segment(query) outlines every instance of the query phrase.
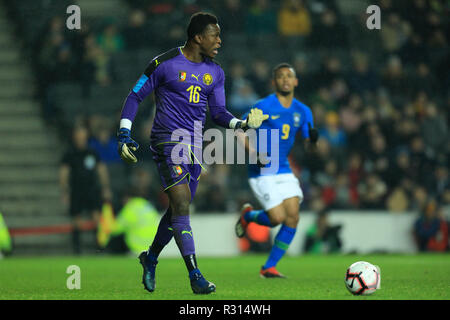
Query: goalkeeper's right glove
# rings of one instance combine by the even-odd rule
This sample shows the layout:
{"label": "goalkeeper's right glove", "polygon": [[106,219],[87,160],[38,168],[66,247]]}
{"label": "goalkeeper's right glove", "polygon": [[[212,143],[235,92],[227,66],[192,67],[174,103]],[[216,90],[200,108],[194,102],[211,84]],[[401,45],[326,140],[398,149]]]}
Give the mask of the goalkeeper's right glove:
{"label": "goalkeeper's right glove", "polygon": [[137,162],[137,158],[135,156],[131,151],[135,151],[139,148],[139,144],[130,137],[130,130],[126,128],[120,128],[117,134],[118,140],[118,152],[120,156],[125,162],[130,163],[135,163]]}
{"label": "goalkeeper's right glove", "polygon": [[249,129],[250,128],[256,129],[260,127],[263,121],[267,120],[270,116],[266,114],[263,114],[262,110],[261,110],[257,108],[252,108],[247,118],[244,122],[245,123],[244,128],[246,125]]}

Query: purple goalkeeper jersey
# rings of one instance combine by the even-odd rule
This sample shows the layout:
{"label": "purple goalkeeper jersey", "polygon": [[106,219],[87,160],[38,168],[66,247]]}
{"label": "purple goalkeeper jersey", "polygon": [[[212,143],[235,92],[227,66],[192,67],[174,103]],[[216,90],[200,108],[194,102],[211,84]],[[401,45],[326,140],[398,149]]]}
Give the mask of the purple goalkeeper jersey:
{"label": "purple goalkeeper jersey", "polygon": [[[163,142],[173,141],[171,137],[173,132],[178,129],[184,129],[183,140],[188,135],[191,145],[202,146],[203,127],[206,119],[206,111],[208,104],[213,121],[219,125],[228,128],[230,122],[234,117],[225,109],[225,95],[224,86],[225,76],[221,66],[207,57],[200,63],[196,63],[189,60],[183,55],[181,47],[176,47],[154,58],[128,95],[123,108],[121,118],[133,121],[136,115],[139,103],[154,90],[156,103],[156,112],[151,134],[151,144],[154,145]],[[177,138],[177,142],[182,140]]]}

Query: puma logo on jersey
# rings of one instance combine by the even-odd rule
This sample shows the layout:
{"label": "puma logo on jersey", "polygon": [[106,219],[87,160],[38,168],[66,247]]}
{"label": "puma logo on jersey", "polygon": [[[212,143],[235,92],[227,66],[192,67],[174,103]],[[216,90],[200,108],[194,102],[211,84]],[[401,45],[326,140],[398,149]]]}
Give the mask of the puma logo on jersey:
{"label": "puma logo on jersey", "polygon": [[191,74],[191,77],[194,77],[198,82],[198,78],[200,74],[196,76],[193,74]]}
{"label": "puma logo on jersey", "polygon": [[280,118],[280,115],[272,115],[271,118],[272,120],[276,120],[276,119]]}

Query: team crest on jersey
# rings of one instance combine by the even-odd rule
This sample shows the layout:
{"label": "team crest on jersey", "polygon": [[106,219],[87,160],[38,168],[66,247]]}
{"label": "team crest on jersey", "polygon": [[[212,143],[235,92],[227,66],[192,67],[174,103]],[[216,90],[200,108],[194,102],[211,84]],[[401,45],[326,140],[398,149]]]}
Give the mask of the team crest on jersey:
{"label": "team crest on jersey", "polygon": [[185,71],[179,71],[178,77],[180,79],[178,80],[182,82],[186,80],[187,74]]}
{"label": "team crest on jersey", "polygon": [[299,113],[293,113],[294,126],[297,127],[301,126],[300,125],[300,121],[301,117]]}
{"label": "team crest on jersey", "polygon": [[211,75],[212,74],[206,73],[203,76],[203,83],[207,85],[210,85],[213,81],[213,79]]}

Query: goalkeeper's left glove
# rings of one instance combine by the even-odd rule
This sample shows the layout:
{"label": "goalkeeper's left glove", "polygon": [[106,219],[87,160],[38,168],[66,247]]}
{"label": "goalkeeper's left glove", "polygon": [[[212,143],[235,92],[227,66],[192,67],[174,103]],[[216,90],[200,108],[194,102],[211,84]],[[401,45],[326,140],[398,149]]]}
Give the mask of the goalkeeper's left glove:
{"label": "goalkeeper's left glove", "polygon": [[130,130],[126,128],[120,128],[117,135],[118,137],[118,152],[120,156],[125,162],[130,163],[134,163],[138,162],[136,156],[131,151],[135,151],[139,148],[139,144],[130,137]]}
{"label": "goalkeeper's left glove", "polygon": [[312,127],[310,122],[308,122],[309,134],[310,141],[314,146],[317,143],[319,136],[318,130]]}
{"label": "goalkeeper's left glove", "polygon": [[268,115],[263,114],[262,110],[261,110],[257,108],[252,108],[246,120],[244,120],[244,123],[243,127],[246,127],[256,129],[260,127],[263,121],[267,120],[270,116]]}

